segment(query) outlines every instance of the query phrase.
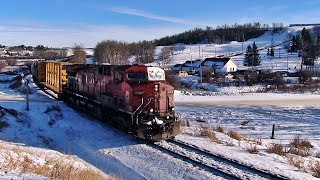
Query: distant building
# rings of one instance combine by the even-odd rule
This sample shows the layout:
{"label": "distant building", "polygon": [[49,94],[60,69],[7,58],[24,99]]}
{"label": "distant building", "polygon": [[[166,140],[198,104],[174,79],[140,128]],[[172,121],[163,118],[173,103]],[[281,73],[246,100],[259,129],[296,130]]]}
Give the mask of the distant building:
{"label": "distant building", "polygon": [[213,72],[219,73],[226,74],[237,71],[237,66],[235,62],[234,62],[232,58],[206,58],[201,64],[203,70],[208,68],[213,70]]}
{"label": "distant building", "polygon": [[190,60],[185,62],[184,64],[177,64],[172,67],[171,68],[172,71],[177,71],[175,72],[181,71],[185,71],[189,73],[190,74],[199,73],[200,69],[200,63],[201,65],[202,71],[210,69],[211,70],[216,73],[229,74],[227,73],[236,72],[237,70],[237,66],[233,59],[231,58],[207,58],[201,62],[200,60],[190,61]]}
{"label": "distant building", "polygon": [[171,70],[176,71],[185,71],[189,73],[194,73],[198,71],[200,67],[200,60],[196,60],[192,61],[188,60],[190,61],[187,61],[183,64],[177,64],[172,67],[171,66]]}

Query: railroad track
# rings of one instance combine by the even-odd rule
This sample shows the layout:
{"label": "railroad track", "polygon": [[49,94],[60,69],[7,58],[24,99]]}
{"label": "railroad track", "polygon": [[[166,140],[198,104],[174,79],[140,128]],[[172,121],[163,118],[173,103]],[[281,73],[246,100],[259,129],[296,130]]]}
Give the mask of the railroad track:
{"label": "railroad track", "polygon": [[168,141],[163,141],[155,143],[154,144],[156,147],[164,152],[169,154],[180,159],[193,164],[206,171],[210,172],[215,175],[220,176],[227,179],[288,179],[288,178],[248,166],[234,160],[231,160],[211,153],[181,141],[175,140],[166,140]]}

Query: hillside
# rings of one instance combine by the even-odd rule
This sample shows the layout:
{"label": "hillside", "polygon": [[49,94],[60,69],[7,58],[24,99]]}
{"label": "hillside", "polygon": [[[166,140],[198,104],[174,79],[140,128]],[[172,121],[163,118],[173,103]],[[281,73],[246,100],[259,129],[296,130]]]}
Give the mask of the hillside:
{"label": "hillside", "polygon": [[[189,45],[183,44],[178,44],[174,47],[170,46],[170,48],[174,50],[170,58],[170,62],[165,66],[171,66],[177,64],[181,64],[187,61],[191,60],[204,59],[208,57],[233,57],[233,58],[237,65],[239,70],[251,68],[243,66],[244,54],[248,45],[252,45],[254,41],[258,47],[261,59],[261,65],[256,68],[261,69],[267,70],[288,71],[299,71],[301,63],[301,59],[297,53],[287,53],[286,47],[288,43],[289,36],[299,34],[304,27],[298,26],[293,26],[291,27],[287,27],[277,33],[273,33],[273,31],[267,31],[262,35],[256,38],[253,38],[243,42],[232,41],[228,43],[224,44],[193,44]],[[267,56],[267,49],[265,48],[271,47],[272,43],[275,47],[275,55],[272,59]],[[161,49],[166,46],[158,46],[156,49],[156,58],[161,55]],[[148,64],[156,66],[163,65],[162,61],[157,60],[153,63]],[[313,26],[307,26],[305,27],[311,31],[316,28]],[[316,61],[316,67],[318,64]]]}

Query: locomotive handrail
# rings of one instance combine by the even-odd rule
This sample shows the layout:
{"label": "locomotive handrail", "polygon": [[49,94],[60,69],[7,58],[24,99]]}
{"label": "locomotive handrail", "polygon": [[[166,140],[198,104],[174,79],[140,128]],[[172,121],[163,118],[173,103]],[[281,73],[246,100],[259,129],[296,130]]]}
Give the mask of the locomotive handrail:
{"label": "locomotive handrail", "polygon": [[[141,108],[144,102],[143,103],[144,100],[142,96],[141,104],[138,106],[138,108],[133,112],[132,117],[132,125],[133,125],[135,113]],[[137,121],[136,124],[138,125]]]}
{"label": "locomotive handrail", "polygon": [[[151,102],[153,99],[154,98],[150,98],[149,101],[143,108],[147,107]],[[142,112],[141,109],[137,116],[136,121],[137,125],[138,123],[138,118],[141,112]]]}

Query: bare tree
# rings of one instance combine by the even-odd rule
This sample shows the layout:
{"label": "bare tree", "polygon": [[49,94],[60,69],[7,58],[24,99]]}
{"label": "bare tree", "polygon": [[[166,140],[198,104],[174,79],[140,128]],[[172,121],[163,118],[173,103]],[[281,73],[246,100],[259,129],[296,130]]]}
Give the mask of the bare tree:
{"label": "bare tree", "polygon": [[76,44],[75,44],[73,48],[73,54],[74,54],[70,61],[70,62],[75,63],[85,64],[86,62],[86,52],[84,50],[82,45]]}
{"label": "bare tree", "polygon": [[97,62],[100,63],[110,63],[110,60],[108,54],[109,54],[109,50],[110,48],[108,47],[110,43],[110,41],[104,41],[97,43],[97,44],[94,50],[94,55],[95,57]]}
{"label": "bare tree", "polygon": [[159,57],[158,56],[158,60],[163,62],[163,65],[169,64],[171,61],[170,56],[172,52],[172,49],[169,47],[164,47],[161,49],[161,53]]}
{"label": "bare tree", "polygon": [[94,56],[95,56],[98,63],[102,63],[119,64],[121,65],[130,63],[128,61],[128,60],[130,56],[135,56],[136,58],[136,63],[146,63],[153,62],[154,51],[155,47],[153,43],[152,42],[144,41],[136,43],[128,43],[119,41],[109,40],[105,40],[103,41],[98,43],[95,48],[94,51]]}
{"label": "bare tree", "polygon": [[5,67],[6,69],[6,63],[4,62],[0,62],[0,73]]}
{"label": "bare tree", "polygon": [[17,60],[15,59],[6,59],[6,62],[8,66],[15,66],[17,64]]}

